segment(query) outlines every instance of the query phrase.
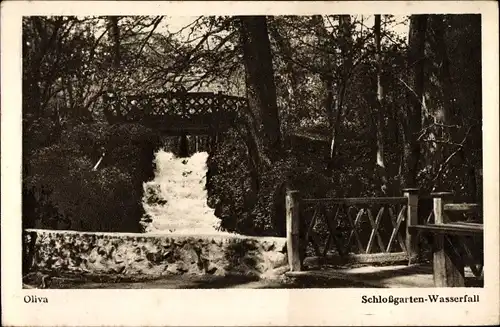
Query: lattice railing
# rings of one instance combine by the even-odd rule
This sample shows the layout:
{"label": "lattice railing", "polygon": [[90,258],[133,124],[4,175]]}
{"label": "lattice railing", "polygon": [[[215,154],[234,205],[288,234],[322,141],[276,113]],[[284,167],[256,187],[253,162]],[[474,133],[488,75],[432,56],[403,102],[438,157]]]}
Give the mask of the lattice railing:
{"label": "lattice railing", "polygon": [[230,117],[228,114],[240,112],[247,107],[247,99],[239,97],[224,95],[220,93],[200,92],[195,93],[187,92],[166,92],[162,93],[119,96],[115,94],[108,94],[104,97],[106,109],[111,113],[111,119],[117,121],[166,120],[177,123],[190,120],[207,122],[216,121]]}
{"label": "lattice railing", "polygon": [[467,203],[451,203],[450,192],[433,193],[430,197],[418,199],[418,189],[404,189],[404,197],[380,198],[348,198],[302,199],[298,191],[288,191],[286,197],[286,222],[288,258],[291,272],[302,271],[306,259],[312,256],[319,263],[326,263],[336,256],[342,259],[353,259],[357,262],[393,262],[397,259],[408,259],[410,263],[418,256],[422,240],[427,239],[427,246],[431,249],[435,287],[462,287],[466,285],[465,267],[470,267],[472,274],[481,280],[484,262],[482,211],[480,205]]}
{"label": "lattice railing", "polygon": [[314,263],[353,262],[362,263],[412,261],[417,255],[416,240],[408,231],[408,225],[417,224],[418,218],[418,197],[416,189],[406,189],[402,197],[349,198],[302,199],[297,191],[288,191],[286,198],[287,226],[287,246],[291,271],[300,271],[307,261]]}
{"label": "lattice railing", "polygon": [[345,257],[351,254],[398,254],[402,257],[406,256],[405,233],[405,224],[407,213],[407,197],[395,197],[393,198],[355,198],[333,199],[305,199],[301,200],[303,225],[302,233],[304,257],[314,255],[318,257],[325,257],[329,255],[337,255],[341,257]]}

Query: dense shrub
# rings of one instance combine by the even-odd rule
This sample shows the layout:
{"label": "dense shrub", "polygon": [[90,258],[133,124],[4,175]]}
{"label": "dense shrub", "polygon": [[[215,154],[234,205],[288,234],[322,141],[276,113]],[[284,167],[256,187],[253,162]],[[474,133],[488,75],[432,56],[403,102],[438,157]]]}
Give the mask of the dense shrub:
{"label": "dense shrub", "polygon": [[[25,134],[25,148],[31,151],[24,153],[23,162],[24,171],[23,180],[23,223],[26,228],[32,227],[89,231],[107,231],[140,232],[139,222],[143,213],[142,202],[142,183],[153,175],[153,152],[158,142],[153,132],[139,125],[133,124],[116,126],[97,124],[68,123],[57,138],[50,144],[32,146],[38,139],[38,134],[45,135],[50,128],[39,122],[39,126],[35,125]],[[107,153],[96,171],[91,170],[103,152]]]}
{"label": "dense shrub", "polygon": [[239,137],[237,131],[232,129],[225,133],[218,144],[216,149],[210,153],[207,162],[208,171],[207,176],[208,205],[215,209],[215,215],[221,219],[221,228],[226,230],[235,231],[240,231],[239,225],[248,219],[247,215],[255,200],[252,189],[248,159],[244,142]]}
{"label": "dense shrub", "polygon": [[311,156],[309,144],[302,145],[284,152],[282,156],[269,167],[262,169],[258,178],[258,189],[253,182],[249,162],[248,152],[244,142],[235,130],[230,130],[220,141],[208,159],[209,175],[207,182],[209,205],[215,209],[215,213],[221,220],[221,227],[226,230],[248,235],[285,236],[285,196],[287,188],[300,190],[303,196],[322,197],[332,193],[334,185],[328,175],[323,157],[317,153]]}

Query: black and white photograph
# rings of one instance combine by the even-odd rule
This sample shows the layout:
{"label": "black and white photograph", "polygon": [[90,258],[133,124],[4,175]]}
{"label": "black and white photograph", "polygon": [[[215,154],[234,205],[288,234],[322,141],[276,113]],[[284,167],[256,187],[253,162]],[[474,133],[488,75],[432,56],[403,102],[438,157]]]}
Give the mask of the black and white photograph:
{"label": "black and white photograph", "polygon": [[[50,301],[50,290],[121,290],[216,289],[321,290],[344,289],[358,290],[357,304],[392,303],[392,308],[412,303],[455,302],[479,306],[490,261],[485,255],[485,219],[496,219],[491,228],[498,227],[498,216],[486,218],[485,184],[491,176],[485,170],[484,124],[489,110],[498,112],[498,104],[485,107],[484,56],[484,17],[479,13],[392,12],[389,4],[384,12],[356,11],[354,4],[352,12],[334,11],[300,14],[191,14],[162,11],[133,14],[23,14],[21,18],[19,117],[21,172],[19,225],[20,277],[24,305],[40,306]],[[435,289],[422,297],[383,297],[367,289],[405,289]],[[449,288],[461,288],[460,299],[440,293]],[[2,207],[6,200],[2,182]]]}

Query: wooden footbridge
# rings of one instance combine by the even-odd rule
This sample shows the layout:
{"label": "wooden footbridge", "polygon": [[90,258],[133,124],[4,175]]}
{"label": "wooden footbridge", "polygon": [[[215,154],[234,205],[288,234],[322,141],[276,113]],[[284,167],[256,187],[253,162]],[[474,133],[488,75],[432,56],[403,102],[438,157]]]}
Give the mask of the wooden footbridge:
{"label": "wooden footbridge", "polygon": [[209,135],[215,132],[228,127],[235,123],[239,112],[243,112],[248,106],[247,99],[220,93],[172,91],[168,92],[133,95],[121,95],[111,92],[104,95],[106,118],[111,123],[138,122],[169,135]]}
{"label": "wooden footbridge", "polygon": [[310,276],[325,277],[325,268],[352,263],[376,263],[395,264],[399,262],[415,263],[425,256],[423,248],[427,248],[433,268],[434,286],[439,287],[461,287],[465,285],[464,268],[468,266],[477,280],[481,280],[484,262],[482,211],[480,205],[463,203],[458,204],[452,203],[452,193],[433,193],[426,197],[418,196],[418,189],[406,189],[402,197],[354,198],[335,198],[313,199],[301,198],[299,191],[288,191],[286,198],[287,224],[287,245],[290,270],[287,274],[292,277]]}

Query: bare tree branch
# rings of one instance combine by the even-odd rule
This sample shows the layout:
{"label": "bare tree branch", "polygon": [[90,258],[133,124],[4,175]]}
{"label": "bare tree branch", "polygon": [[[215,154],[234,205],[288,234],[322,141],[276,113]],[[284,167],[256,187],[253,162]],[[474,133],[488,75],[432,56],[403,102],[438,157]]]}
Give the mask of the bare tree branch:
{"label": "bare tree branch", "polygon": [[451,153],[445,161],[441,164],[439,169],[435,176],[432,180],[433,186],[433,190],[435,190],[436,184],[436,182],[448,164],[453,158],[456,155],[461,151],[463,151],[463,147],[473,127],[477,126],[474,124],[469,127],[463,139],[460,144],[458,144],[459,148],[452,153]]}
{"label": "bare tree branch", "polygon": [[160,23],[164,17],[162,16],[158,16],[158,17],[154,19],[157,21],[154,21],[153,27],[143,42],[136,56],[136,61],[138,60],[145,46],[148,42],[150,38]]}

